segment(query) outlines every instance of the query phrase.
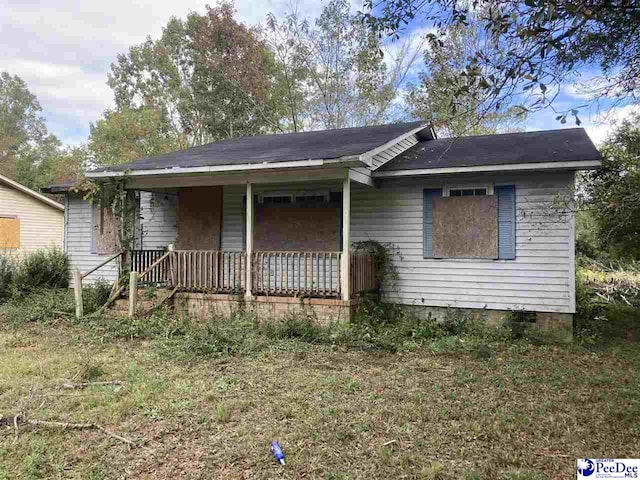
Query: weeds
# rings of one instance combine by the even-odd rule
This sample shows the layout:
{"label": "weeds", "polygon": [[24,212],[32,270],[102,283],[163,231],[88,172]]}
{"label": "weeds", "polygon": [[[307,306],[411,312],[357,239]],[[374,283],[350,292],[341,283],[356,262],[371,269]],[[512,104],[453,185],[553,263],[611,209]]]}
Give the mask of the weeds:
{"label": "weeds", "polygon": [[0,304],[10,299],[14,295],[16,266],[12,258],[6,255],[0,255]]}
{"label": "weeds", "polygon": [[69,260],[66,254],[60,250],[55,248],[48,250],[39,250],[32,253],[27,256],[18,264],[15,277],[15,287],[18,294],[25,295],[37,290],[44,289],[69,288]]}

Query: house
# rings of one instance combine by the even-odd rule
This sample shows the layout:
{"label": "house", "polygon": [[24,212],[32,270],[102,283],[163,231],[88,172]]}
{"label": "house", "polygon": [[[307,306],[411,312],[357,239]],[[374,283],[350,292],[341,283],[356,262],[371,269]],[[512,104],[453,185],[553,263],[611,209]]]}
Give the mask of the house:
{"label": "house", "polygon": [[19,257],[39,249],[55,247],[62,249],[64,238],[64,206],[0,174],[0,253]]}
{"label": "house", "polygon": [[[570,326],[575,307],[573,192],[576,170],[598,168],[601,156],[582,128],[443,139],[437,139],[428,123],[415,122],[399,124],[230,139],[91,172],[88,176],[98,182],[122,181],[136,206],[135,235],[136,247],[125,259],[139,273],[154,265],[155,281],[175,291],[174,305],[194,315],[212,308],[230,309],[241,293],[258,311],[276,315],[308,304],[322,318],[348,317],[359,300],[359,292],[372,287],[372,258],[351,250],[354,243],[371,240],[391,245],[397,279],[383,291],[386,299],[425,312],[439,312],[448,307],[481,310],[496,318],[514,310],[534,313],[539,324]],[[113,223],[100,208],[83,201],[79,194],[67,192],[67,248],[72,264],[86,273],[115,253],[112,229],[98,226]],[[87,277],[115,279],[117,267],[108,265]],[[101,243],[112,244],[111,250],[99,250]]]}

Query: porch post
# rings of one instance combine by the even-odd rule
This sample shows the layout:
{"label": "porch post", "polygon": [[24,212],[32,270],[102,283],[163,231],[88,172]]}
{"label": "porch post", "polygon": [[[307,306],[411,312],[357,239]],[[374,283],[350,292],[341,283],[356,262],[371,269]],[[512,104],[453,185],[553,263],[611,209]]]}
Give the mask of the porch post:
{"label": "porch post", "polygon": [[245,296],[249,299],[252,295],[252,263],[253,241],[254,206],[253,203],[252,184],[247,182],[246,195],[246,260],[245,264],[246,268],[245,282],[246,292]]}
{"label": "porch post", "polygon": [[347,175],[343,181],[342,202],[342,254],[341,277],[342,300],[350,300],[350,213],[350,195],[351,191],[350,186],[350,178],[347,170]]}

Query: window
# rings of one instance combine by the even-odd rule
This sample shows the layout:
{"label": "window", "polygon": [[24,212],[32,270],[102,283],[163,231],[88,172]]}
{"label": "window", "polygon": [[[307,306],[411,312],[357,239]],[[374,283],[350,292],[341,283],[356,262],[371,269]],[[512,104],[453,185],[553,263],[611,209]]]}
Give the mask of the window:
{"label": "window", "polygon": [[0,249],[16,249],[20,247],[20,219],[16,216],[0,215]]}
{"label": "window", "polygon": [[292,204],[292,195],[262,195],[261,202],[266,205],[271,204]]}
{"label": "window", "polygon": [[284,205],[293,204],[312,205],[329,203],[333,195],[328,192],[315,192],[304,192],[284,193],[274,192],[259,194],[257,197],[259,204],[266,205]]}
{"label": "window", "polygon": [[453,185],[449,186],[445,186],[442,191],[442,196],[447,197],[476,196],[481,196],[494,195],[494,186],[491,184],[482,184],[478,185],[463,185],[459,186]]}
{"label": "window", "polygon": [[102,207],[97,203],[92,203],[92,223],[91,254],[114,254],[121,251],[119,231],[120,227],[120,222],[109,207]]}
{"label": "window", "polygon": [[423,253],[425,258],[467,258],[490,259],[515,259],[515,186],[511,185],[482,187],[478,186],[460,188],[424,189],[423,216]]}
{"label": "window", "polygon": [[296,195],[295,199],[295,203],[299,204],[310,203],[327,203],[327,195],[321,194],[303,194],[301,195]]}
{"label": "window", "polygon": [[453,197],[468,196],[483,196],[487,195],[487,188],[469,188],[467,189],[455,189],[449,190],[449,196]]}

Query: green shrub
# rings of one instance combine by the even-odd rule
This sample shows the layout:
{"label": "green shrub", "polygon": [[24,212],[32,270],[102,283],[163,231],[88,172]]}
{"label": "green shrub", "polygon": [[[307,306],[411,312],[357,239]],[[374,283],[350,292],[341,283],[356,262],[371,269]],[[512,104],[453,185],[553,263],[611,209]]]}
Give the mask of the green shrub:
{"label": "green shrub", "polygon": [[110,296],[112,287],[110,283],[106,281],[100,280],[83,287],[83,306],[84,314],[87,315],[96,311],[106,303]]}
{"label": "green shrub", "polygon": [[13,296],[14,292],[15,273],[16,269],[13,259],[5,255],[0,255],[0,304],[8,300]]}
{"label": "green shrub", "polygon": [[41,290],[36,290],[27,296],[17,296],[0,306],[0,322],[15,325],[21,325],[25,323],[33,322],[52,323],[61,319],[69,319],[73,317],[75,310],[75,306],[73,292],[68,289],[45,289]]}
{"label": "green shrub", "polygon": [[39,289],[48,288],[69,288],[69,260],[65,253],[58,249],[36,251],[30,254],[23,259],[18,266],[16,273],[15,280],[16,288],[19,294],[24,295]]}

